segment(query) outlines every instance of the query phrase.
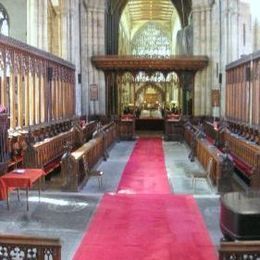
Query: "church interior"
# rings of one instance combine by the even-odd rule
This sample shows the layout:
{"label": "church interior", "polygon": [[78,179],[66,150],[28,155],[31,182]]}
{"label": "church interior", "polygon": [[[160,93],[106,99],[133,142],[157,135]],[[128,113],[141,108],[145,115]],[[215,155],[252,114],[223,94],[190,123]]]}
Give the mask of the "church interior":
{"label": "church interior", "polygon": [[257,0],[0,0],[0,259],[97,260],[166,260],[185,259],[213,260],[260,259],[260,4]]}

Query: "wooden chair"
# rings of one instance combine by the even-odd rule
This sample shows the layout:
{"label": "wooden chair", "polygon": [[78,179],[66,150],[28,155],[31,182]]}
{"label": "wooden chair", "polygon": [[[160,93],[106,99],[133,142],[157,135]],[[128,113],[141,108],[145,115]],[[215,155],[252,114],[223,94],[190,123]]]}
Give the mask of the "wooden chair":
{"label": "wooden chair", "polygon": [[196,189],[196,182],[199,180],[207,181],[211,189],[212,184],[211,183],[211,176],[213,165],[213,159],[211,156],[208,162],[206,172],[196,172],[192,173],[192,186],[194,193]]}
{"label": "wooden chair", "polygon": [[93,169],[92,171],[90,168],[89,168],[87,160],[86,155],[83,155],[83,161],[84,167],[86,174],[90,177],[94,176],[97,177],[99,189],[102,187],[103,183],[102,179],[103,173],[103,171]]}

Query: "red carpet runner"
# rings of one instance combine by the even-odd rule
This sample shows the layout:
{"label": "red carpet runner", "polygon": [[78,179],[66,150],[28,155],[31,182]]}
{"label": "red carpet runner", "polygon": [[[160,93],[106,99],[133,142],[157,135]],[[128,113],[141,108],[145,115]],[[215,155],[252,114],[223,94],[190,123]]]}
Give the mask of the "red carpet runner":
{"label": "red carpet runner", "polygon": [[[118,191],[124,193],[140,193],[138,194],[126,194],[104,195],[104,196],[94,216],[89,228],[84,236],[73,260],[217,260],[215,250],[212,244],[195,200],[190,196],[181,196],[171,195],[167,180],[161,140],[141,139],[137,144],[126,167]],[[149,185],[145,184],[148,179]],[[143,167],[146,171],[142,171]]]}
{"label": "red carpet runner", "polygon": [[171,193],[167,177],[167,172],[166,172],[164,155],[161,138],[143,138],[139,139],[129,160],[126,166],[118,189],[118,193],[127,194],[136,194],[134,193],[143,194],[167,194]]}
{"label": "red carpet runner", "polygon": [[206,229],[196,203],[192,197],[186,196],[160,195],[146,195],[105,195],[96,213],[89,229],[82,241],[81,245],[74,258],[76,260],[176,260],[208,260],[217,259]]}

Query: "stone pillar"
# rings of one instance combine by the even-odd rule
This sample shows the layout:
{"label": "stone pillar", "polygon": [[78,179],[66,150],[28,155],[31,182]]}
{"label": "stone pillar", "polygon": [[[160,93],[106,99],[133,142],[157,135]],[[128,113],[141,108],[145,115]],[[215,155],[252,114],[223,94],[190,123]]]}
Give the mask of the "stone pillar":
{"label": "stone pillar", "polygon": [[28,0],[27,3],[27,43],[36,47],[44,50],[48,50],[48,36],[47,25],[48,21],[47,17],[48,5],[48,0]]}
{"label": "stone pillar", "polygon": [[256,51],[260,49],[260,20],[259,18],[255,18],[253,22],[254,23],[253,26],[253,38],[254,36],[253,45],[253,50]]}
{"label": "stone pillar", "polygon": [[[92,0],[88,2],[86,8],[82,6],[82,19],[81,17],[82,24],[81,28],[82,42],[82,54],[81,56],[83,60],[84,64],[82,67],[82,93],[84,93],[82,96],[82,114],[101,114],[105,113],[105,81],[104,77],[103,72],[97,70],[92,64],[91,60],[92,56],[97,55],[101,55],[105,54],[104,36],[105,34],[105,21],[104,16],[105,8],[104,10],[105,4],[103,0],[98,2]],[[98,88],[98,101],[89,101],[89,93],[91,84],[97,84]]]}
{"label": "stone pillar", "polygon": [[211,22],[212,24],[211,18],[212,20],[212,14],[211,16],[212,9],[210,5],[209,8],[206,9],[206,35],[207,39],[206,41],[207,45],[206,50],[207,55],[209,58],[209,64],[206,70],[207,77],[206,78],[206,94],[205,92],[206,100],[206,111],[205,111],[207,115],[211,115],[212,106],[211,105],[211,92],[213,87],[212,82],[212,65],[213,67],[212,58],[212,30],[211,32],[212,27]]}
{"label": "stone pillar", "polygon": [[[82,36],[80,33],[80,23],[81,23],[80,19],[81,15],[80,13],[81,3],[79,3],[79,0],[73,0],[71,4],[71,25],[70,27],[73,32],[72,34],[71,32],[71,60],[73,64],[75,64],[76,69],[75,72],[75,84],[76,88],[75,89],[76,93],[75,94],[76,100],[81,100],[81,84],[83,84],[78,81],[78,73],[79,75],[80,73],[82,78],[81,65],[81,47],[80,45],[82,40]],[[79,115],[81,114],[81,102],[76,102],[76,107],[73,109],[76,109],[76,114]]]}
{"label": "stone pillar", "polygon": [[[200,38],[201,18],[201,8],[200,6],[196,6],[196,8],[194,8],[192,12],[193,16],[193,36],[194,40],[193,41],[194,46],[193,47],[194,55],[200,55],[201,51],[201,47],[200,43],[201,39]],[[201,87],[200,83],[201,79],[201,72],[197,72],[196,74],[194,86],[194,90],[193,97],[194,95],[193,102],[194,109],[193,114],[196,115],[200,115],[200,111],[201,107],[200,108],[201,100]]]}
{"label": "stone pillar", "polygon": [[88,99],[89,101],[88,83],[89,79],[88,68],[88,58],[87,60],[88,54],[88,49],[89,47],[87,43],[88,37],[88,16],[87,11],[85,7],[86,6],[81,3],[80,4],[80,19],[81,27],[80,25],[81,32],[80,30],[81,40],[81,60],[82,64],[81,71],[82,78],[81,89],[81,99],[81,114],[89,115],[89,104]]}

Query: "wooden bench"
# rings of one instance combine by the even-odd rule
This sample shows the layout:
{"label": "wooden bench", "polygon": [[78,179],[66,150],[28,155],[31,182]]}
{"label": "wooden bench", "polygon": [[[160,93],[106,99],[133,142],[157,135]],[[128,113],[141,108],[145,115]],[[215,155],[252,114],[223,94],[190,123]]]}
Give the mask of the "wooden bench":
{"label": "wooden bench", "polygon": [[224,139],[228,144],[229,149],[234,161],[235,167],[242,173],[242,177],[247,184],[254,188],[260,188],[260,146],[252,143],[236,135],[231,133],[230,131],[226,130],[224,134]]}
{"label": "wooden bench", "polygon": [[97,123],[97,121],[90,121],[92,122],[88,122],[86,125],[85,124],[82,128],[84,139],[85,142],[89,141],[92,137],[93,134],[96,129]]}
{"label": "wooden bench", "polygon": [[95,165],[103,156],[104,159],[108,158],[106,152],[108,147],[115,141],[117,137],[116,132],[116,123],[110,123],[102,128],[102,131],[98,132],[95,138],[92,139],[73,152],[64,154],[62,158],[61,165],[61,175],[64,181],[64,189],[77,192],[86,182],[90,176],[90,171]]}
{"label": "wooden bench", "polygon": [[183,121],[180,120],[180,116],[178,114],[178,118],[169,118],[165,119],[165,140],[173,141],[177,141],[181,142],[183,141],[184,129],[184,125]]}
{"label": "wooden bench", "polygon": [[[32,259],[43,260],[48,259],[57,260],[61,260],[61,243],[59,239],[48,238],[32,237],[23,236],[9,235],[0,235],[0,248],[1,246],[0,255],[0,259],[13,259],[14,252],[17,252],[15,259]],[[27,257],[30,256],[30,258]]]}
{"label": "wooden bench", "polygon": [[102,131],[104,135],[104,147],[105,151],[112,145],[117,138],[117,127],[116,123],[113,122],[108,124],[102,128]]}
{"label": "wooden bench", "polygon": [[191,145],[193,141],[194,135],[198,130],[198,128],[197,128],[190,123],[188,121],[186,124],[185,122],[184,129],[184,139],[189,146],[191,146]]}
{"label": "wooden bench", "polygon": [[29,144],[24,154],[24,168],[41,168],[45,171],[47,176],[51,172],[60,167],[60,161],[61,157],[64,153],[64,146],[66,143],[75,144],[75,132],[72,128],[71,130],[63,133],[58,134],[57,136],[45,139],[44,141],[38,142],[35,144]]}
{"label": "wooden bench", "polygon": [[221,151],[207,140],[205,139],[197,139],[196,154],[198,159],[204,168],[205,169],[207,169],[208,161],[209,163],[210,158],[213,158],[212,166],[210,175],[212,183],[212,184],[217,185],[218,181],[221,176],[221,167],[223,155]]}
{"label": "wooden bench", "polygon": [[135,136],[135,119],[133,118],[123,118],[119,121],[119,127],[118,125],[119,130],[119,133],[120,139],[125,140],[132,140]]}
{"label": "wooden bench", "polygon": [[82,127],[81,128],[80,122],[74,122],[74,126],[73,127],[75,131],[76,139],[76,144],[77,146],[81,146],[84,142],[85,143],[91,139],[93,134],[96,129],[97,125],[97,123],[96,121],[92,121],[86,124]]}

